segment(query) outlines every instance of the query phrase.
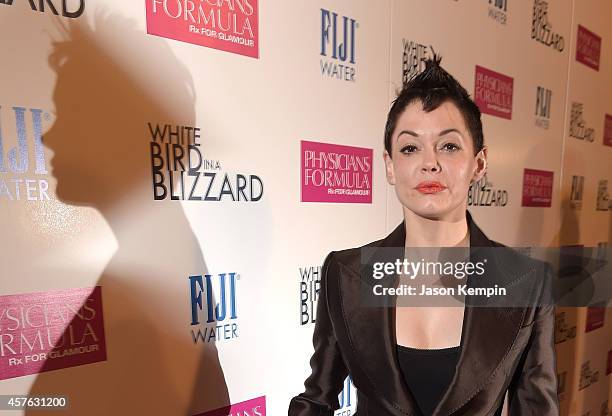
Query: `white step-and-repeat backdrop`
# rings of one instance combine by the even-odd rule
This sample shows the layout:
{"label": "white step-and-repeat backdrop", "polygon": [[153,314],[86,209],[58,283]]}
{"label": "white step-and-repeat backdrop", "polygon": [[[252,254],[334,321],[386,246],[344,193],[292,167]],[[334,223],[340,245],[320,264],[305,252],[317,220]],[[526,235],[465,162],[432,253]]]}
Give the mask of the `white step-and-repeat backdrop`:
{"label": "white step-and-repeat backdrop", "polygon": [[[507,245],[605,249],[612,235],[609,182],[612,178],[612,4],[594,0],[356,0],[0,0],[0,230],[0,394],[68,396],[70,415],[150,414],[177,415],[283,415],[308,374],[321,262],[330,250],[356,246],[383,237],[401,221],[401,209],[383,173],[383,129],[390,104],[403,81],[420,71],[432,48],[443,57],[442,65],[466,87],[481,108],[490,163],[487,177],[470,190],[469,209],[488,236]],[[556,327],[560,400],[563,415],[608,416],[612,389],[612,316],[605,304],[581,308],[558,308]],[[355,388],[347,378],[337,415],[355,414]],[[36,414],[33,408],[14,414]]]}

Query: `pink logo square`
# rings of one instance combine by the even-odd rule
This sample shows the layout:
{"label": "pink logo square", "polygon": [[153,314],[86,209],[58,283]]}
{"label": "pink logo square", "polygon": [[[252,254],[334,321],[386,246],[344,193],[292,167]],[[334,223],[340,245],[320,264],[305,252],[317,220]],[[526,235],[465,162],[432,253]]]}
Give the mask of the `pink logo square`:
{"label": "pink logo square", "polygon": [[550,207],[552,199],[553,179],[554,172],[530,169],[524,169],[522,196],[522,206],[527,207]]}
{"label": "pink logo square", "polygon": [[106,361],[106,352],[101,295],[101,286],[93,288],[83,288],[14,295],[0,296],[0,380],[103,361]]}
{"label": "pink logo square", "polygon": [[601,49],[601,44],[602,38],[580,25],[578,25],[576,55],[576,60],[597,71],[599,70],[599,66]]}
{"label": "pink logo square", "polygon": [[265,396],[261,396],[259,397],[221,408],[196,415],[194,416],[232,416],[237,415],[262,416],[266,416],[266,407]]}
{"label": "pink logo square", "polygon": [[475,102],[483,113],[488,114],[510,120],[512,116],[513,86],[513,78],[477,65],[475,72],[475,89],[474,96]]}
{"label": "pink logo square", "polygon": [[587,310],[586,325],[585,332],[589,332],[596,329],[603,327],[604,323],[605,314],[606,308],[604,307],[588,307]]}
{"label": "pink logo square", "polygon": [[603,144],[608,146],[612,146],[612,115],[608,114],[605,114],[604,128],[603,139]]}
{"label": "pink logo square", "polygon": [[255,58],[259,58],[258,29],[258,0],[162,0],[146,0],[147,33],[153,35],[203,46]]}
{"label": "pink logo square", "polygon": [[373,153],[372,149],[308,141],[301,141],[301,202],[372,203],[372,166]]}

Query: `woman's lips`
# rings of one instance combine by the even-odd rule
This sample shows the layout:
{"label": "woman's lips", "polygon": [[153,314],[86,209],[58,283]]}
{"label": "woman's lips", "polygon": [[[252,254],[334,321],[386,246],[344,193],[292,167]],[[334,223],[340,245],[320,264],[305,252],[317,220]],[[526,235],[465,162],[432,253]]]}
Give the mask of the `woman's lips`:
{"label": "woman's lips", "polygon": [[424,194],[432,194],[440,192],[446,189],[447,188],[440,183],[438,182],[421,182],[414,188],[416,189],[420,192]]}

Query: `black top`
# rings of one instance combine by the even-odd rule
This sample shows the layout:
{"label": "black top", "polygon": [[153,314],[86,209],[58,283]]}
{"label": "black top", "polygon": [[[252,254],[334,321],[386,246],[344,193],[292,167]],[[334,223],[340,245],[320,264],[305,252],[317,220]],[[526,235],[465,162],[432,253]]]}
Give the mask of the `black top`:
{"label": "black top", "polygon": [[397,345],[398,359],[404,378],[424,416],[430,416],[446,391],[454,375],[462,345],[440,349],[419,349]]}

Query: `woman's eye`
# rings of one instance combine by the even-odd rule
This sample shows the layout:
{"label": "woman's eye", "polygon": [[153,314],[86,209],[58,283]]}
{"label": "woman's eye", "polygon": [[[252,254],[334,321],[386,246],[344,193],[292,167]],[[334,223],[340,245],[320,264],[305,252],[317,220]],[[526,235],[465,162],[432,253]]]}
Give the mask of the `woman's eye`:
{"label": "woman's eye", "polygon": [[460,148],[458,145],[457,145],[453,143],[447,143],[442,146],[443,150],[453,152],[461,149]]}
{"label": "woman's eye", "polygon": [[413,145],[406,145],[399,151],[402,153],[412,153],[416,151],[417,149],[417,147]]}

